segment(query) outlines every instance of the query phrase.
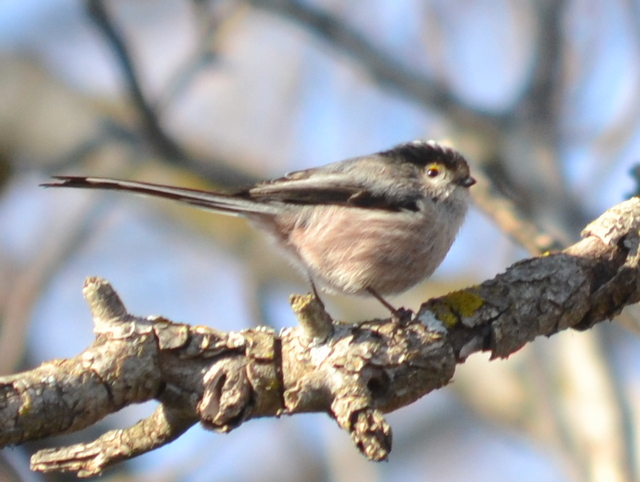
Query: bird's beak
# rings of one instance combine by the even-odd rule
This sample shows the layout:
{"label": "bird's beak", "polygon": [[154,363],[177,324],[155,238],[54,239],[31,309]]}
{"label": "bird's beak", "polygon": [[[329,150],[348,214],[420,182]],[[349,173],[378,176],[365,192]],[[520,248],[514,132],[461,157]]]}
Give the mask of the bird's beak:
{"label": "bird's beak", "polygon": [[459,179],[457,182],[460,186],[468,188],[472,186],[477,182],[474,178],[470,176],[466,176],[466,177]]}

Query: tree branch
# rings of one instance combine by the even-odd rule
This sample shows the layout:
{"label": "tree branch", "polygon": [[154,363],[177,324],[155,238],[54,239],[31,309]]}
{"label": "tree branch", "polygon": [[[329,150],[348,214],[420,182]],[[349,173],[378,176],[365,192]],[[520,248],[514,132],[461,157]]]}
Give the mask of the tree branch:
{"label": "tree branch", "polygon": [[109,43],[120,65],[132,104],[137,107],[145,132],[151,141],[151,145],[156,146],[160,154],[170,159],[178,159],[187,157],[179,145],[164,132],[155,111],[147,100],[141,86],[134,62],[128,46],[121,32],[116,28],[106,7],[102,0],[86,0],[86,8],[91,18]]}
{"label": "tree branch", "polygon": [[478,181],[472,192],[474,204],[494,221],[500,230],[524,248],[530,255],[539,255],[549,251],[559,251],[568,244],[557,236],[553,236],[550,232],[544,230],[534,222],[528,214],[523,212],[514,201],[499,192],[495,185],[485,173],[483,169],[475,170],[473,176]]}
{"label": "tree branch", "polygon": [[107,281],[89,277],[83,291],[94,320],[96,339],[88,349],[74,358],[49,362],[30,371],[0,379],[0,447],[82,429],[127,405],[156,398],[161,404],[152,416],[127,429],[111,431],[91,443],[41,451],[32,457],[32,469],[44,471],[75,471],[81,476],[96,475],[109,465],[154,449],[175,439],[196,422],[214,431],[226,432],[253,418],[310,412],[326,412],[348,431],[359,450],[371,460],[386,460],[391,449],[391,430],[382,415],[411,403],[452,380],[456,365],[476,351],[490,351],[493,357],[506,357],[539,335],[549,336],[567,328],[586,329],[617,314],[624,306],[640,300],[638,233],[640,229],[640,199],[634,198],[612,208],[583,231],[583,240],[559,253],[519,261],[504,273],[479,285],[425,302],[418,312],[404,320],[372,320],[355,324],[327,323],[326,313],[304,303],[318,303],[312,299],[295,298],[296,310],[305,320],[300,327],[284,329],[279,335],[266,327],[225,334],[210,328],[174,323],[160,317],[143,318],[130,315]]}
{"label": "tree branch", "polygon": [[[90,17],[112,50],[120,66],[126,88],[132,105],[137,111],[142,129],[143,136],[151,148],[168,163],[179,166],[184,165],[202,177],[213,180],[217,183],[228,186],[238,186],[250,184],[256,181],[252,176],[232,167],[220,159],[196,159],[183,149],[179,143],[164,129],[158,111],[148,99],[141,82],[139,72],[124,35],[117,27],[104,0],[85,0],[85,7]],[[109,121],[107,126],[121,136],[131,137],[126,127],[117,125]]]}
{"label": "tree branch", "polygon": [[480,132],[487,138],[494,139],[503,125],[506,117],[485,111],[471,108],[458,100],[446,85],[438,82],[421,72],[396,60],[390,55],[377,47],[339,18],[307,3],[287,0],[248,0],[249,4],[257,8],[273,12],[298,23],[310,33],[355,60],[377,84],[390,88],[423,106],[443,113],[458,124],[472,131]]}

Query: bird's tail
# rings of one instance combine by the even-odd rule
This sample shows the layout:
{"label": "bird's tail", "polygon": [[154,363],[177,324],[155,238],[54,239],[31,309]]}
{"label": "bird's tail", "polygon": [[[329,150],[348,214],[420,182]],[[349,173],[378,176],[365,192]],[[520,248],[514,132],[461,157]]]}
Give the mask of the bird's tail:
{"label": "bird's tail", "polygon": [[274,209],[275,207],[265,203],[260,203],[241,193],[232,194],[218,193],[186,188],[182,188],[149,183],[94,177],[72,176],[54,176],[52,181],[40,185],[46,187],[64,187],[107,190],[121,191],[173,200],[207,210],[215,211],[220,213],[240,216],[252,213],[275,214]]}

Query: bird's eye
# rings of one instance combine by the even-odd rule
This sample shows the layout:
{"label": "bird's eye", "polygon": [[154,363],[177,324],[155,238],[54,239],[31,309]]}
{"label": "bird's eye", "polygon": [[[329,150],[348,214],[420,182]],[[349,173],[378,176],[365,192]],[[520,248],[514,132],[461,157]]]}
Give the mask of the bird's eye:
{"label": "bird's eye", "polygon": [[437,177],[440,173],[440,169],[438,166],[432,165],[427,169],[426,174],[428,177],[433,178]]}

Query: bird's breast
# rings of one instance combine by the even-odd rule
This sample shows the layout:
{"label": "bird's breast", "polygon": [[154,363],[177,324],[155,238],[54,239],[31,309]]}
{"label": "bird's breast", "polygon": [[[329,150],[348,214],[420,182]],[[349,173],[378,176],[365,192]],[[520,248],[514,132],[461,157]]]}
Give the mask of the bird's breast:
{"label": "bird's breast", "polygon": [[458,230],[459,224],[454,225],[436,214],[437,210],[424,208],[417,212],[394,212],[372,209],[362,209],[339,206],[317,206],[295,224],[289,232],[288,243],[312,278],[325,289],[351,294],[364,294],[369,287],[382,295],[401,293],[431,275],[444,258]]}

